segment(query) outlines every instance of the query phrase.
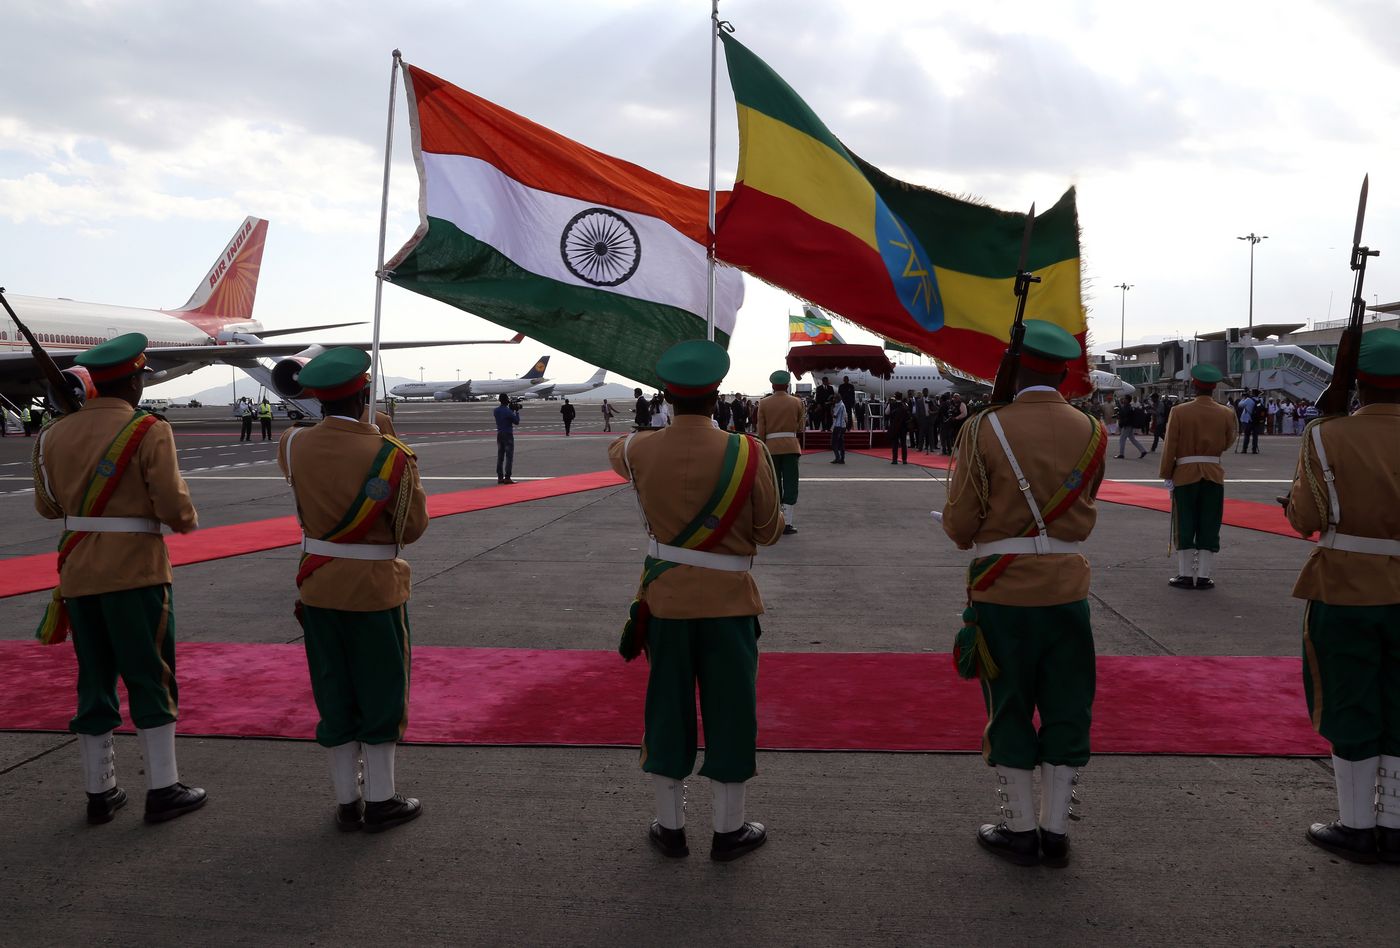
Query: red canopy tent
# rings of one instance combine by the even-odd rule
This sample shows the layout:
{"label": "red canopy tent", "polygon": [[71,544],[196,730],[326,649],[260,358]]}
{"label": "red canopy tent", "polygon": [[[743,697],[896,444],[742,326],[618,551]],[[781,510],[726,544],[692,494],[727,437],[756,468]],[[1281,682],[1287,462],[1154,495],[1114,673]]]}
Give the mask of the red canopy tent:
{"label": "red canopy tent", "polygon": [[786,360],[787,367],[793,375],[799,377],[806,373],[844,369],[865,370],[876,376],[887,379],[891,378],[895,367],[879,345],[837,344],[815,344],[795,347],[789,350]]}

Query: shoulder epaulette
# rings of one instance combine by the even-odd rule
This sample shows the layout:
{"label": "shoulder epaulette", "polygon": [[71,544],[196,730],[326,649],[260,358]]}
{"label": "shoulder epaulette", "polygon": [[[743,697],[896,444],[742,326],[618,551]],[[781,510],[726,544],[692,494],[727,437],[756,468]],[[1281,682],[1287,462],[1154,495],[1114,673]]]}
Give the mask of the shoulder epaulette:
{"label": "shoulder epaulette", "polygon": [[381,437],[406,453],[409,458],[416,458],[416,453],[410,447],[394,435],[381,432]]}

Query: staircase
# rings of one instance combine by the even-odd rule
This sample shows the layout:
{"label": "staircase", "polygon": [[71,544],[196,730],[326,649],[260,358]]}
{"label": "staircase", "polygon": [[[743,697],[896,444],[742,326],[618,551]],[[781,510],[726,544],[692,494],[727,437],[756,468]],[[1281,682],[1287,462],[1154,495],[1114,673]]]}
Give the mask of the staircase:
{"label": "staircase", "polygon": [[1323,359],[1297,346],[1287,345],[1258,345],[1249,350],[1255,356],[1257,369],[1242,373],[1242,385],[1246,388],[1256,388],[1265,392],[1282,391],[1296,399],[1316,402],[1331,380],[1333,367]]}
{"label": "staircase", "polygon": [[[846,433],[846,449],[850,450],[888,447],[888,432],[877,431],[853,430]],[[805,451],[828,451],[832,448],[830,432],[810,429],[805,432]]]}

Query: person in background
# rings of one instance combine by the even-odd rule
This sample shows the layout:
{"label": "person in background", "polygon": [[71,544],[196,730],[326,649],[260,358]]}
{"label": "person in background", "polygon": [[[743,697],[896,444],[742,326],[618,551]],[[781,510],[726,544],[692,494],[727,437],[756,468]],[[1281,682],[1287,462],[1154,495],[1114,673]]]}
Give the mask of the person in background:
{"label": "person in background", "polygon": [[844,402],[838,399],[833,402],[833,409],[831,442],[834,458],[831,463],[838,464],[845,464],[845,439],[848,423],[848,412]]}
{"label": "person in background", "polygon": [[745,432],[748,428],[751,412],[749,403],[741,395],[735,394],[731,404],[732,430],[739,433]]}
{"label": "person in background", "polygon": [[1135,424],[1138,410],[1131,396],[1125,396],[1119,404],[1118,411],[1119,437],[1119,452],[1114,458],[1123,459],[1125,445],[1129,440],[1140,452],[1139,458],[1145,457],[1148,452],[1137,440],[1135,436],[1136,429]]}
{"label": "person in background", "polygon": [[851,382],[849,376],[843,376],[843,381],[837,388],[838,398],[846,405],[848,422],[855,420],[857,416],[856,411],[856,392],[855,387]]}
{"label": "person in background", "polygon": [[634,408],[634,427],[640,429],[651,427],[652,408],[650,400],[645,397],[641,388],[634,388],[635,401]]}
{"label": "person in background", "polygon": [[266,441],[272,440],[272,429],[273,411],[268,399],[265,395],[261,401],[258,408],[258,414],[261,432],[261,440]]}
{"label": "person in background", "polygon": [[720,430],[729,431],[731,423],[731,405],[722,397],[717,397],[713,416],[717,426]]}
{"label": "person in background", "polygon": [[1294,422],[1295,420],[1295,404],[1290,400],[1284,402],[1281,407],[1279,416],[1281,420],[1281,433],[1288,435],[1295,434]]}
{"label": "person in background", "polygon": [[1167,399],[1161,397],[1160,393],[1154,392],[1151,397],[1150,413],[1153,438],[1151,452],[1156,453],[1159,444],[1165,437],[1165,433],[1169,404]]}
{"label": "person in background", "polygon": [[601,410],[603,421],[603,430],[606,432],[611,432],[611,421],[615,413],[615,409],[610,404],[606,398],[602,403]]}
{"label": "person in background", "polygon": [[496,465],[499,484],[514,484],[511,477],[513,466],[514,440],[514,427],[520,424],[520,414],[510,405],[508,396],[504,393],[499,395],[499,406],[492,411],[496,424],[498,452]]}
{"label": "person in background", "polygon": [[886,426],[890,439],[892,455],[892,464],[899,464],[902,450],[903,463],[907,464],[908,447],[907,438],[910,419],[909,412],[902,393],[896,392],[886,407]]}
{"label": "person in background", "polygon": [[1255,425],[1263,418],[1264,410],[1259,400],[1252,392],[1241,399],[1237,406],[1237,415],[1241,437],[1236,453],[1249,453],[1251,436],[1254,441],[1253,453],[1258,454],[1258,430]]}
{"label": "person in background", "polygon": [[254,416],[254,408],[250,400],[245,396],[239,400],[239,414],[241,427],[240,438],[240,443],[246,442],[251,443],[252,439],[251,435]]}
{"label": "person in background", "polygon": [[816,419],[821,430],[830,430],[832,426],[832,403],[836,398],[836,391],[831,385],[828,377],[823,377],[821,384],[815,387],[814,400],[816,412]]}
{"label": "person in background", "polygon": [[781,506],[784,523],[783,534],[795,534],[795,508],[799,493],[799,463],[803,446],[803,410],[801,401],[787,391],[791,378],[789,371],[777,370],[770,375],[771,393],[762,399],[756,412],[757,436],[766,446],[772,459],[781,496]]}
{"label": "person in background", "polygon": [[560,410],[566,436],[570,436],[571,432],[571,426],[577,414],[575,407],[565,398]]}

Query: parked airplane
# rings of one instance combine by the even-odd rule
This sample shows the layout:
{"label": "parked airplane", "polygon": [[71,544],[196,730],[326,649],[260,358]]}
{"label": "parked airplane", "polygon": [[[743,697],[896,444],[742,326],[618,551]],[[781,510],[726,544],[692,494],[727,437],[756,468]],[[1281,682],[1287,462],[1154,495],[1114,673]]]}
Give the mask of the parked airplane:
{"label": "parked airplane", "polygon": [[[295,333],[357,325],[350,322],[267,330],[252,315],[268,221],[248,216],[184,306],[171,310],[141,309],[60,299],[7,296],[10,304],[80,393],[85,387],[85,370],[72,364],[79,352],[121,334],[137,331],[149,337],[148,364],[154,371],[147,384],[163,382],[214,364],[234,365],[285,398],[292,399],[303,392],[295,380],[303,364],[334,344],[268,343],[264,339]],[[46,392],[43,374],[12,320],[0,309],[0,395],[20,404]],[[506,340],[380,342],[381,350],[483,343],[519,343],[523,335]],[[313,402],[295,403],[309,416],[319,415]],[[369,343],[347,343],[353,347],[369,350]],[[264,357],[273,360],[270,367],[261,361]]]}
{"label": "parked airplane", "polygon": [[838,370],[817,374],[812,379],[813,384],[819,384],[822,378],[828,378],[834,387],[839,386],[845,377],[849,377],[856,390],[878,398],[909,390],[920,392],[926,387],[932,397],[960,389],[960,385],[942,374],[936,365],[896,364],[893,376],[887,380],[863,370]]}
{"label": "parked airplane", "polygon": [[605,383],[606,369],[599,369],[587,381],[580,383],[565,383],[543,382],[535,385],[520,394],[520,399],[561,397],[578,395],[602,387]]}
{"label": "parked airplane", "polygon": [[1131,395],[1136,393],[1135,386],[1113,373],[1101,370],[1091,370],[1090,375],[1092,385],[1095,391],[1108,392],[1118,395]]}
{"label": "parked airplane", "polygon": [[457,381],[453,382],[433,382],[403,383],[391,389],[389,394],[403,398],[432,398],[439,401],[465,401],[475,396],[488,395],[513,394],[522,392],[549,380],[543,376],[550,357],[546,354],[534,363],[530,370],[519,378]]}

